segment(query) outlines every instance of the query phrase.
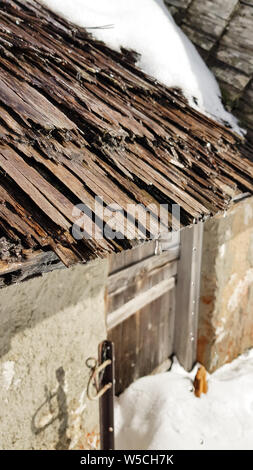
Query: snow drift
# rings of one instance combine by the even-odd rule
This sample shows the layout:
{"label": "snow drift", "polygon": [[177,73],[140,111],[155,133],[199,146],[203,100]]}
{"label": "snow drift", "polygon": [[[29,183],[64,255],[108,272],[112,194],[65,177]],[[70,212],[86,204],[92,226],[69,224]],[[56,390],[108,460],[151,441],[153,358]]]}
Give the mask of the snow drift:
{"label": "snow drift", "polygon": [[209,376],[208,393],[200,398],[195,397],[192,383],[196,374],[198,366],[190,373],[185,372],[175,358],[171,371],[166,373],[142,378],[134,383],[116,400],[116,449],[131,450],[149,449],[153,450],[202,449],[253,449],[253,349],[231,363],[222,367],[213,374]]}

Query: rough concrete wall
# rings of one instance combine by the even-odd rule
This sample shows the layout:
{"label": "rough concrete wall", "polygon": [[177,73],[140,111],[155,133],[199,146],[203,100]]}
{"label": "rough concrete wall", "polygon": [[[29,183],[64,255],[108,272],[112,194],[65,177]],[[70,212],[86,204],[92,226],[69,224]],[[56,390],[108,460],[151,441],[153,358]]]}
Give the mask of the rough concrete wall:
{"label": "rough concrete wall", "polygon": [[249,137],[253,138],[253,0],[164,0],[177,22],[196,46],[219,82],[222,92],[224,101],[228,109],[233,111],[249,131]]}
{"label": "rough concrete wall", "polygon": [[107,274],[107,261],[97,261],[84,266],[78,266],[72,269],[56,271],[19,285],[1,289],[0,297],[0,449],[56,449],[89,448],[87,441],[92,442],[92,435],[88,437],[87,432],[96,434],[98,430],[98,416],[97,403],[87,401],[86,390],[89,371],[84,363],[89,356],[97,356],[97,344],[106,337],[104,315],[104,290]]}
{"label": "rough concrete wall", "polygon": [[217,216],[207,221],[204,227],[201,292],[200,297],[200,313],[198,339],[198,360],[206,366],[209,371],[213,371],[225,363],[230,361],[249,348],[253,346],[253,196],[237,204],[224,215]]}

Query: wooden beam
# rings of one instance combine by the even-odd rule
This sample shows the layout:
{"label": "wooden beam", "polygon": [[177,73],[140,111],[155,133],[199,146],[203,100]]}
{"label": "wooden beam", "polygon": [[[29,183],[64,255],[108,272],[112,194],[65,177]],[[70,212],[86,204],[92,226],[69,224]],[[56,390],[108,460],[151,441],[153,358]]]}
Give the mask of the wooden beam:
{"label": "wooden beam", "polygon": [[[114,294],[118,293],[126,288],[132,280],[140,276],[145,275],[151,275],[155,270],[160,268],[166,265],[171,262],[172,269],[174,266],[173,261],[177,259],[179,255],[179,247],[175,246],[170,252],[165,252],[158,256],[155,255],[148,258],[127,268],[113,274],[109,276],[108,283],[108,294]],[[173,270],[172,275],[176,274]]]}
{"label": "wooden beam", "polygon": [[45,252],[41,251],[34,252],[30,250],[26,250],[26,259],[19,262],[8,263],[4,261],[0,261],[0,288],[9,285],[18,283],[24,281],[25,279],[34,277],[51,271],[57,269],[64,268],[64,265],[56,255],[54,252],[50,251]]}
{"label": "wooden beam", "polygon": [[107,319],[107,328],[111,329],[127,319],[141,309],[161,296],[168,291],[172,289],[175,285],[175,278],[171,277],[170,279],[166,279],[152,287],[152,288],[138,295],[134,298],[113,312],[108,314]]}

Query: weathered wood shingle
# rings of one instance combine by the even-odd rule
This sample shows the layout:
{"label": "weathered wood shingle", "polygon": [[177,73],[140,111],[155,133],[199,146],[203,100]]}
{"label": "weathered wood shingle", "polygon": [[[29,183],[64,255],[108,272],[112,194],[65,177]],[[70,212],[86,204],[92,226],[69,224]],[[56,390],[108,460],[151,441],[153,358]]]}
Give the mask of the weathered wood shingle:
{"label": "weathered wood shingle", "polygon": [[253,87],[253,0],[164,0],[175,19],[196,46],[206,62],[214,73],[221,87],[225,104],[241,121],[248,130],[248,137],[253,141],[253,100],[251,91]]}
{"label": "weathered wood shingle", "polygon": [[[0,271],[6,275],[1,284],[24,278],[24,269],[28,276],[37,272],[35,259],[43,272],[59,265],[52,250],[66,266],[130,247],[143,235],[142,223],[145,219],[145,208],[151,204],[157,207],[162,203],[169,204],[169,215],[164,209],[160,214],[160,220],[165,226],[171,223],[171,208],[174,203],[181,205],[181,224],[186,225],[226,209],[235,195],[253,190],[252,175],[252,149],[228,129],[191,109],[179,91],[166,88],[137,69],[134,64],[134,54],[114,52],[90,37],[86,31],[66,22],[34,1],[3,0],[0,16]],[[102,197],[105,205],[118,203],[124,210],[116,215],[119,227],[125,228],[128,204],[142,204],[138,217],[140,224],[128,224],[129,236],[114,240],[101,237],[76,241],[71,230],[74,220],[73,210],[77,203],[85,203],[94,216],[96,195]],[[150,217],[147,238],[153,235],[156,225],[155,217]],[[93,217],[92,225],[100,230]],[[12,271],[23,271],[12,276]],[[91,221],[87,214],[87,224]],[[48,254],[42,256],[42,250]]]}

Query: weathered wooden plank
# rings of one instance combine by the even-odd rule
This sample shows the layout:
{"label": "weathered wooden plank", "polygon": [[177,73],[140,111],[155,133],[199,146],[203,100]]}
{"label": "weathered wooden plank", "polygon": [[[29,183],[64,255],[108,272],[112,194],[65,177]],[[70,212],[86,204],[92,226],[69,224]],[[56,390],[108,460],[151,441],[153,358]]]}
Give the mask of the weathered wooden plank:
{"label": "weathered wooden plank", "polygon": [[147,241],[149,242],[142,243],[130,250],[126,250],[119,254],[110,254],[109,259],[109,274],[111,275],[117,272],[151,256],[155,255],[156,245],[156,241]]}
{"label": "weathered wooden plank", "polygon": [[[3,85],[1,89],[0,122],[1,159],[0,172],[4,190],[11,193],[7,208],[2,209],[1,227],[5,236],[23,242],[29,229],[32,239],[28,243],[50,246],[69,264],[76,260],[106,255],[110,251],[118,251],[136,244],[138,237],[158,236],[156,214],[161,203],[168,204],[168,211],[162,208],[158,218],[166,228],[172,225],[171,206],[177,202],[182,208],[180,225],[184,225],[227,208],[231,198],[243,192],[252,191],[252,150],[240,150],[240,138],[219,124],[191,109],[178,90],[170,90],[144,74],[135,67],[133,58],[112,50],[88,36],[84,29],[76,27],[73,35],[73,25],[49,12],[41,5],[33,1],[24,4],[23,0],[4,0],[0,15],[0,80]],[[73,222],[72,209],[80,201],[90,208],[94,218],[96,194],[102,196],[105,204],[119,203],[125,212],[116,214],[118,228],[128,236],[121,240],[95,239],[76,242],[70,234]],[[205,0],[199,8],[199,0],[172,0],[173,7],[184,10],[191,28],[200,21],[197,16],[209,19],[200,27],[211,41],[216,40],[218,28],[231,17],[236,27],[249,26],[251,21],[243,11],[234,12],[235,0],[229,5],[222,4],[221,0]],[[143,204],[137,216],[139,227],[133,221],[126,226],[126,212],[130,203],[133,207],[139,203]],[[245,70],[235,85],[238,89],[245,84]],[[113,222],[104,213],[102,223],[113,227]],[[146,209],[153,203],[154,211],[150,218],[146,218]],[[224,48],[232,30],[228,30],[224,35]],[[250,111],[244,103],[245,115],[250,116]],[[8,224],[7,215],[13,222],[13,228]],[[98,228],[92,220],[93,233]],[[213,23],[217,24],[213,32],[210,28]],[[243,32],[241,41],[247,42]],[[7,202],[6,193],[1,199]],[[130,214],[135,217],[135,208]]]}
{"label": "weathered wooden plank", "polygon": [[205,207],[195,200],[188,194],[169,181],[169,179],[163,176],[150,166],[143,162],[140,166],[137,167],[135,158],[130,154],[127,155],[128,160],[127,164],[138,177],[142,180],[148,185],[152,184],[157,187],[160,191],[169,197],[187,211],[196,217],[199,217],[203,212],[208,214],[208,210]]}
{"label": "weathered wooden plank", "polygon": [[222,0],[203,0],[200,2],[193,1],[188,9],[185,17],[183,21],[186,25],[190,25],[190,27],[197,31],[203,31],[206,36],[213,38],[213,44],[215,44],[215,40],[219,39],[239,2],[236,0],[230,0],[229,2],[225,2]]}
{"label": "weathered wooden plank", "polygon": [[130,278],[121,289],[119,287],[118,291],[108,293],[107,298],[107,308],[108,314],[117,310],[121,307],[127,302],[133,299],[142,292],[146,292],[150,289],[155,285],[159,284],[163,279],[168,279],[176,275],[177,271],[177,265],[176,260],[175,262],[169,263],[159,267],[146,273],[140,273],[134,278]]}
{"label": "weathered wooden plank", "polygon": [[0,200],[2,204],[8,203],[19,216],[23,220],[25,220],[25,222],[30,228],[30,235],[34,237],[42,247],[50,245],[50,238],[47,232],[33,219],[32,219],[30,214],[28,210],[24,208],[21,204],[17,202],[15,198],[11,195],[9,189],[9,193],[0,183]]}
{"label": "weathered wooden plank", "polygon": [[[134,200],[130,199],[127,194],[122,191],[115,183],[108,179],[105,174],[103,178],[99,178],[85,166],[75,163],[65,161],[65,164],[80,177],[85,184],[93,191],[95,195],[102,198],[107,205],[115,204],[124,210],[135,220],[136,218],[136,209]],[[132,224],[130,217],[126,222],[125,217],[122,218],[121,212],[115,213],[115,218],[119,219],[119,224],[122,228],[122,234],[128,231],[125,229],[128,228],[129,234],[128,233],[129,238],[147,238],[148,233],[156,234],[157,228],[157,220],[153,220],[152,213],[151,217],[147,217],[144,207],[138,207],[138,216],[139,226],[135,228],[134,221]]]}
{"label": "weathered wooden plank", "polygon": [[252,76],[253,70],[253,60],[252,56],[253,48],[253,41],[252,34],[248,33],[253,30],[253,6],[243,4],[233,17],[226,32],[221,39],[215,56],[221,61],[245,73],[250,76]]}
{"label": "weathered wooden plank", "polygon": [[135,281],[138,277],[142,277],[146,275],[153,275],[156,270],[170,264],[172,275],[176,274],[174,271],[176,264],[171,261],[178,259],[179,253],[179,249],[180,248],[176,247],[168,252],[167,251],[158,256],[152,256],[137,263],[131,266],[109,276],[108,283],[108,294],[116,294],[125,289],[130,283]]}
{"label": "weathered wooden plank", "polygon": [[[3,149],[0,149],[0,167],[9,174],[18,185],[37,205],[42,211],[46,214],[59,226],[66,230],[69,230],[70,224],[59,212],[56,208],[51,205],[48,201],[29,180],[29,179],[24,176],[12,165],[11,161],[9,161],[4,157],[2,153]],[[4,151],[6,154],[6,149]]]}
{"label": "weathered wooden plank", "polygon": [[[249,84],[252,79],[252,62],[253,38],[251,33],[252,29],[252,19],[253,5],[251,1],[234,0],[223,2],[219,0],[212,1],[208,0],[192,0],[188,8],[184,6],[179,6],[184,4],[183,0],[176,0],[177,6],[174,6],[174,0],[166,0],[176,21],[181,25],[184,31],[197,47],[218,80],[221,87],[223,98],[225,103],[241,121],[243,126],[249,129],[248,138],[252,140],[251,136],[253,127],[252,99],[248,100],[246,97]],[[245,111],[245,102],[249,104]]]}
{"label": "weathered wooden plank", "polygon": [[[133,179],[132,175],[129,173],[131,180],[126,177],[121,175],[121,173],[112,168],[105,162],[101,160],[97,164],[89,160],[89,165],[94,168],[95,171],[100,172],[102,178],[106,174],[119,184],[121,189],[123,189],[132,195],[133,200],[147,208],[153,205],[156,207],[156,213],[158,216],[159,220],[166,228],[172,226],[172,218],[170,213],[163,206],[158,203],[157,199],[150,194],[142,188],[140,188],[132,181]],[[105,170],[101,174],[101,169]]]}
{"label": "weathered wooden plank", "polygon": [[[66,185],[84,204],[87,209],[94,213],[96,208],[94,199],[85,189],[83,184],[78,179],[74,177],[72,173],[62,166],[44,158],[42,155],[31,147],[27,148],[27,146],[22,144],[16,144],[18,148],[37,161],[42,164],[51,171],[53,175],[58,177],[60,181]],[[41,191],[43,187],[45,191],[45,195],[49,194],[48,199],[57,206],[61,208],[61,212],[68,217],[68,219],[77,224],[78,220],[73,213],[74,209],[74,205],[72,204],[53,187],[49,184],[35,172],[35,176],[38,181],[38,187]],[[84,211],[80,216],[84,225],[91,228],[91,235],[98,237],[97,245],[105,249],[109,247],[103,239],[103,235],[100,227],[93,222]],[[63,203],[59,204],[61,200]]]}
{"label": "weathered wooden plank", "polygon": [[18,262],[11,263],[4,261],[0,261],[0,287],[4,287],[12,284],[16,284],[24,281],[33,277],[38,276],[56,269],[61,269],[65,266],[59,259],[54,252],[50,251],[46,252],[43,252],[39,250],[35,252],[30,250],[23,250],[22,256]]}
{"label": "weathered wooden plank", "polygon": [[51,251],[45,252],[41,250],[34,252],[31,250],[25,250],[23,254],[23,260],[17,263],[16,262],[12,263],[4,262],[1,261],[0,266],[0,274],[3,275],[11,273],[21,269],[29,271],[30,268],[35,268],[37,264],[44,263],[52,263],[56,261],[63,267],[62,263],[60,263],[57,256]]}
{"label": "weathered wooden plank", "polygon": [[184,8],[185,9],[189,6],[192,1],[193,0],[165,0],[165,4],[180,8]]}
{"label": "weathered wooden plank", "polygon": [[24,82],[20,82],[13,77],[9,78],[7,73],[0,69],[0,96],[2,101],[22,118],[28,127],[32,126],[28,121],[32,121],[48,130],[52,130],[56,127],[67,129],[71,129],[75,128],[74,123],[69,120],[59,109],[55,107],[41,94]]}
{"label": "weathered wooden plank", "polygon": [[[47,198],[58,210],[58,212],[64,215],[68,220],[73,221],[73,215],[72,215],[74,206],[71,202],[52,185],[35,170],[32,166],[27,164],[17,153],[10,149],[0,149],[0,152],[11,165],[15,165],[15,170],[19,172],[25,178]],[[62,224],[66,229],[70,227],[66,222]],[[16,181],[18,184],[18,177]],[[61,217],[59,213],[59,219]],[[63,220],[62,218],[59,220]]]}
{"label": "weathered wooden plank", "polygon": [[173,352],[174,312],[174,289],[172,289],[145,307],[143,308],[108,332],[109,338],[114,341],[115,345],[116,369],[116,394],[122,393],[132,382],[142,376],[150,374],[159,366],[167,362],[169,357]]}
{"label": "weathered wooden plank", "polygon": [[175,278],[174,277],[162,281],[158,284],[154,286],[150,289],[138,295],[134,298],[115,311],[108,314],[107,319],[107,328],[112,329],[120,323],[124,321],[132,315],[137,311],[143,308],[148,304],[154,301],[160,297],[169,290],[175,286]]}
{"label": "weathered wooden plank", "polygon": [[0,218],[6,221],[12,228],[14,230],[19,234],[26,238],[27,243],[30,247],[34,247],[38,244],[32,239],[32,236],[39,241],[37,234],[33,231],[29,225],[25,223],[22,219],[2,204],[1,206],[0,204]]}
{"label": "weathered wooden plank", "polygon": [[[157,242],[150,242],[118,256],[111,256],[111,266],[109,272],[107,295],[107,318],[110,319],[110,313],[124,309],[128,316],[120,318],[121,322],[109,329],[108,336],[115,343],[116,357],[116,393],[120,393],[131,383],[138,378],[151,373],[159,366],[164,363],[168,364],[168,358],[173,352],[173,345],[175,314],[175,289],[159,292],[157,298],[152,297],[151,301],[145,305],[136,301],[143,293],[148,295],[154,286],[157,290],[161,284],[173,281],[177,270],[177,261],[170,261],[178,257],[178,248],[174,245],[168,245],[168,236],[166,242],[161,240],[158,247]],[[172,251],[160,252],[160,249],[170,247]],[[133,306],[133,313],[131,316],[131,306]],[[155,251],[157,255],[153,256]],[[133,305],[130,304],[133,299]]]}

